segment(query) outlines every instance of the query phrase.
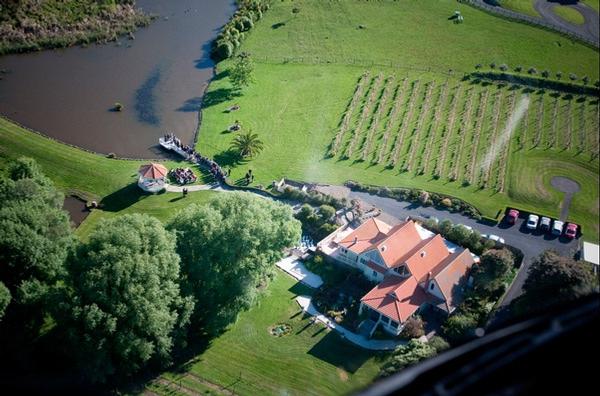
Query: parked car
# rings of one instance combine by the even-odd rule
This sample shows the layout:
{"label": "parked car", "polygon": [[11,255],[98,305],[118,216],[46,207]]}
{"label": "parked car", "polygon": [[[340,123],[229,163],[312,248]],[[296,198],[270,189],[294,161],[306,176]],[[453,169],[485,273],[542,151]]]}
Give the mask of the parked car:
{"label": "parked car", "polygon": [[559,236],[561,235],[563,231],[564,224],[563,222],[558,220],[554,220],[552,228],[552,234],[555,235]]}
{"label": "parked car", "polygon": [[527,221],[526,226],[528,229],[533,230],[537,229],[539,218],[540,217],[534,214],[530,214]]}
{"label": "parked car", "polygon": [[549,231],[551,227],[551,219],[547,217],[542,217],[540,221],[540,229],[545,232]]}
{"label": "parked car", "polygon": [[507,214],[505,218],[505,219],[508,224],[515,224],[516,221],[519,216],[519,211],[514,209],[510,209]]}
{"label": "parked car", "polygon": [[505,244],[505,240],[502,238],[496,235],[492,234],[485,234],[481,236],[483,237],[501,244]]}
{"label": "parked car", "polygon": [[473,232],[473,227],[463,224],[458,224],[461,226],[468,230],[468,231]]}
{"label": "parked car", "polygon": [[577,231],[578,227],[577,224],[571,223],[567,223],[565,231],[565,235],[567,238],[572,239],[576,237],[577,235]]}

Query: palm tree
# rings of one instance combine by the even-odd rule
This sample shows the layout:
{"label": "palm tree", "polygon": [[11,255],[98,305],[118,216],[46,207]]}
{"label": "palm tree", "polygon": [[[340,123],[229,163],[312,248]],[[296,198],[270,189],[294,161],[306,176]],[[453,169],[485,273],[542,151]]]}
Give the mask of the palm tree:
{"label": "palm tree", "polygon": [[250,130],[248,132],[237,135],[234,139],[231,144],[231,149],[238,152],[242,158],[252,157],[260,152],[264,148],[263,142],[259,139],[257,134],[253,134]]}

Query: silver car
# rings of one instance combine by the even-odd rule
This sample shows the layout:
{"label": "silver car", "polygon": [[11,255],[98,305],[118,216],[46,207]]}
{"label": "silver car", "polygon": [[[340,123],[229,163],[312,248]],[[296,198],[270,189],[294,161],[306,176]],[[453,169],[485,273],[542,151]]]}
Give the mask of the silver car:
{"label": "silver car", "polygon": [[558,220],[554,220],[552,228],[552,234],[558,236],[559,236],[562,234],[564,226],[564,224],[563,222]]}

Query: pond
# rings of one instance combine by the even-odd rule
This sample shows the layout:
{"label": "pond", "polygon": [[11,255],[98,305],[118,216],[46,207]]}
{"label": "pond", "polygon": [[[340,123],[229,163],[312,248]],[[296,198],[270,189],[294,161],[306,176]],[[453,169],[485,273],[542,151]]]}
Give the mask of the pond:
{"label": "pond", "polygon": [[63,209],[69,213],[70,220],[73,225],[77,227],[86,219],[90,212],[86,206],[86,202],[74,196],[66,196],[63,205]]}
{"label": "pond", "polygon": [[[145,11],[159,16],[150,26],[136,31],[133,40],[123,36],[118,42],[84,48],[77,47],[0,57],[0,69],[5,71],[0,82],[0,113],[21,124],[64,142],[102,153],[134,158],[158,158],[166,155],[158,148],[157,139],[167,131],[173,132],[185,143],[192,143],[198,126],[200,106],[204,90],[212,77],[214,65],[209,56],[210,43],[235,10],[235,0],[138,0],[137,5]],[[121,112],[112,111],[116,101],[125,107]]]}

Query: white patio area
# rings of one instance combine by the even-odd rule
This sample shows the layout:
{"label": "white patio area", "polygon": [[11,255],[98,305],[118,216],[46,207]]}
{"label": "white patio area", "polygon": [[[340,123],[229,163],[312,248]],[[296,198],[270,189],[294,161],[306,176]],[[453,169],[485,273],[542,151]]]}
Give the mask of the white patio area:
{"label": "white patio area", "polygon": [[319,288],[323,283],[321,277],[309,271],[302,263],[299,259],[293,256],[289,256],[276,263],[277,267],[278,267],[296,279],[312,288]]}

